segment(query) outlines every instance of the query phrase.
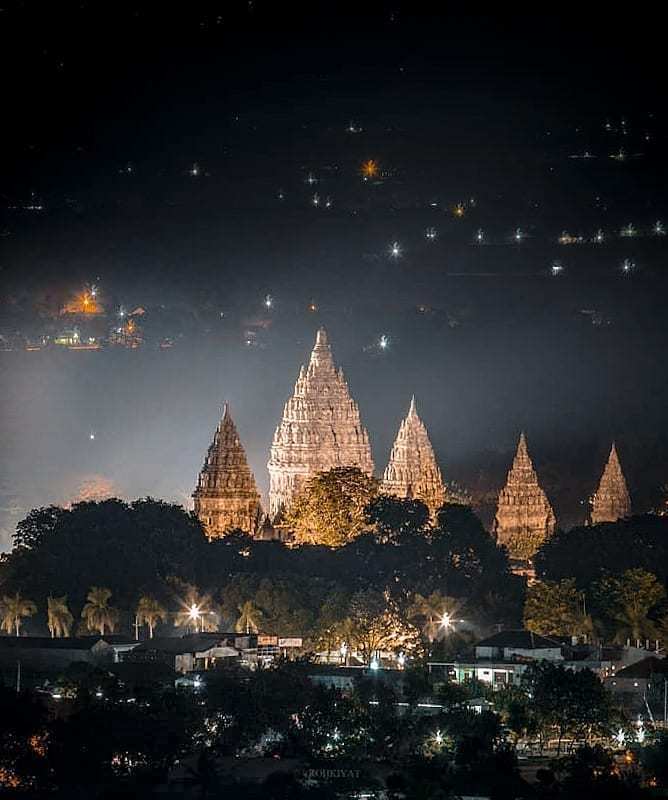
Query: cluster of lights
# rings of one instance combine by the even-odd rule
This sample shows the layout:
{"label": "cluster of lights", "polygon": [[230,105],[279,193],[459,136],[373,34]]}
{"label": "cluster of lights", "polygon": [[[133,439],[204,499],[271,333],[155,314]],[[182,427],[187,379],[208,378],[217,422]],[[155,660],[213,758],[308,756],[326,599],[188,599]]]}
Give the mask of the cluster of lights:
{"label": "cluster of lights", "polygon": [[437,237],[437,232],[435,228],[433,227],[428,227],[425,232],[425,237],[430,241],[434,241]]}

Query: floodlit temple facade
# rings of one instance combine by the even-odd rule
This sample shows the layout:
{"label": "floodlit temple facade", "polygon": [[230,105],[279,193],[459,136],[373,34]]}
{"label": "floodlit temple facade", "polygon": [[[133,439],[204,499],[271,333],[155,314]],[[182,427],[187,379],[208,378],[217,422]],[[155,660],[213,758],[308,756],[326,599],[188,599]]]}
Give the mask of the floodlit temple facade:
{"label": "floodlit temple facade", "polygon": [[351,397],[342,370],[335,367],[326,331],[320,327],[307,367],[301,367],[292,395],[285,404],[282,419],[275,431],[268,464],[270,482],[269,493],[269,515],[273,519],[289,506],[295,496],[315,473],[337,467],[354,466],[371,476],[374,470],[368,433],[361,422],[358,406]]}
{"label": "floodlit temple facade", "polygon": [[417,412],[415,399],[413,396],[407,416],[402,421],[393,446],[388,464],[384,472],[381,489],[384,493],[403,498],[418,499],[425,503],[433,518],[437,511],[445,502],[446,492],[440,470],[425,426]]}
{"label": "floodlit temple facade", "polygon": [[[226,403],[193,494],[194,508],[210,539],[220,537],[237,528],[266,541],[290,535],[281,525],[282,512],[288,510],[296,495],[316,473],[339,467],[357,467],[371,477],[374,471],[369,436],[341,369],[336,368],[325,329],[320,328],[307,366],[302,366],[273,437],[268,464],[269,478],[268,514],[263,511],[257,485]],[[537,478],[523,432],[506,483],[499,495],[493,530],[498,544],[505,546],[514,562],[529,562],[542,543],[553,534],[556,523],[553,509]],[[429,436],[413,398],[396,436],[380,485],[380,491],[402,498],[421,499],[429,509],[432,519],[444,502],[467,502],[466,496],[444,482]],[[598,487],[591,501],[590,523],[612,522],[631,515],[629,494],[614,443]]]}
{"label": "floodlit temple facade", "polygon": [[235,426],[226,402],[222,416],[209,449],[193,495],[195,512],[202,523],[210,539],[221,537],[235,529],[240,529],[252,535],[259,532],[262,521],[262,507],[254,476],[249,466]]}
{"label": "floodlit temple facade", "polygon": [[525,436],[522,432],[512,467],[508,474],[506,484],[500,492],[494,526],[498,544],[507,546],[510,558],[525,561],[531,559],[546,538],[550,537],[554,531],[556,523],[555,516],[547,496],[539,484],[536,473],[529,455]]}
{"label": "floodlit temple facade", "polygon": [[631,515],[631,502],[626,482],[614,442],[613,441],[609,457],[600,480],[598,488],[592,499],[591,519],[593,525],[605,522],[613,522]]}

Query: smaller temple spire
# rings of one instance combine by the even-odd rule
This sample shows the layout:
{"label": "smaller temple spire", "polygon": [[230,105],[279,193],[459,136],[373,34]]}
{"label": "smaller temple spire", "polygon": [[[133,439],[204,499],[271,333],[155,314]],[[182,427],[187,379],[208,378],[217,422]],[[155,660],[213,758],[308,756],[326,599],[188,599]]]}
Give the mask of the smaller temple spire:
{"label": "smaller temple spire", "polygon": [[441,474],[425,425],[417,414],[415,396],[412,395],[408,413],[400,425],[382,481],[382,490],[388,494],[404,498],[413,498],[421,500],[427,505],[433,516],[446,500],[446,493]]}
{"label": "smaller temple spire", "polygon": [[552,535],[556,524],[554,513],[547,497],[540,485],[529,454],[525,435],[522,431],[520,435],[515,457],[504,488],[500,492],[494,526],[494,530],[499,544],[505,545],[511,558],[523,561],[530,559],[546,538]]}
{"label": "smaller temple spire", "polygon": [[626,482],[618,455],[615,443],[613,441],[607,462],[600,480],[598,488],[592,499],[591,523],[596,524],[604,522],[614,522],[631,514],[631,503]]}
{"label": "smaller temple spire", "polygon": [[193,495],[195,512],[205,528],[209,538],[219,537],[236,528],[255,535],[261,516],[260,496],[229,410],[229,404],[224,402],[222,414],[210,446]]}

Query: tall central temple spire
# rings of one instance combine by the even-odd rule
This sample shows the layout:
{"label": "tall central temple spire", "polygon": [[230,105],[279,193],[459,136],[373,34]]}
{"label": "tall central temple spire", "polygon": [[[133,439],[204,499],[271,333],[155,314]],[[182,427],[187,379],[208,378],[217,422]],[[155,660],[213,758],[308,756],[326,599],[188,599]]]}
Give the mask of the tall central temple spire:
{"label": "tall central temple spire", "polygon": [[195,512],[205,528],[209,538],[218,538],[235,529],[240,529],[252,535],[256,533],[261,520],[260,498],[252,471],[249,466],[227,403],[225,403],[222,416],[209,449],[193,496]]}
{"label": "tall central temple spire", "polygon": [[368,434],[362,425],[357,405],[351,397],[342,371],[336,369],[326,331],[319,328],[307,368],[301,366],[293,394],[285,405],[282,419],[275,431],[268,466],[270,476],[269,513],[272,518],[289,506],[292,500],[309,478],[318,472],[341,466],[355,466],[370,475],[374,472]]}
{"label": "tall central temple spire", "polygon": [[440,470],[425,426],[417,412],[415,398],[413,395],[408,413],[401,424],[391,452],[390,459],[383,476],[382,491],[403,498],[413,498],[421,500],[427,505],[433,516],[445,501],[446,494]]}
{"label": "tall central temple spire", "polygon": [[533,556],[544,540],[554,532],[556,522],[553,510],[545,493],[539,484],[528,450],[525,435],[521,433],[512,467],[508,474],[506,485],[500,492],[494,526],[498,544],[507,546],[510,558],[528,561]]}
{"label": "tall central temple spire", "polygon": [[597,490],[592,499],[591,522],[597,524],[604,522],[613,522],[631,515],[631,504],[626,482],[614,442],[613,442],[607,463],[604,470]]}

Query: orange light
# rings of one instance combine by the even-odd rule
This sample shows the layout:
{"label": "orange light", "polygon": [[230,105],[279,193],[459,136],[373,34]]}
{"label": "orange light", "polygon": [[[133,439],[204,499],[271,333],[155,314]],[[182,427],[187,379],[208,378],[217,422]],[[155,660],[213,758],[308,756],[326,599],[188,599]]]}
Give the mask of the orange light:
{"label": "orange light", "polygon": [[379,172],[379,167],[378,162],[372,159],[370,159],[362,163],[360,170],[361,174],[364,178],[368,179],[373,178],[377,176]]}

